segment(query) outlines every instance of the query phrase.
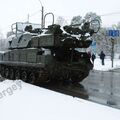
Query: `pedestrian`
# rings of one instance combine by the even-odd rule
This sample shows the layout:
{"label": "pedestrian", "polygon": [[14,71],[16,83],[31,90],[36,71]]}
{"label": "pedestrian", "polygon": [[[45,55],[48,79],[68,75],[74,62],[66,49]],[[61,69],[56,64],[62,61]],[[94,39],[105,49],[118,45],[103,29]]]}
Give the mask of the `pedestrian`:
{"label": "pedestrian", "polygon": [[93,52],[91,58],[91,59],[93,63],[94,66],[94,61],[96,58],[95,54]]}
{"label": "pedestrian", "polygon": [[91,58],[91,52],[89,50],[88,53],[89,58]]}
{"label": "pedestrian", "polygon": [[100,54],[100,58],[103,66],[104,65],[105,65],[104,61],[105,57],[105,54],[102,50]]}

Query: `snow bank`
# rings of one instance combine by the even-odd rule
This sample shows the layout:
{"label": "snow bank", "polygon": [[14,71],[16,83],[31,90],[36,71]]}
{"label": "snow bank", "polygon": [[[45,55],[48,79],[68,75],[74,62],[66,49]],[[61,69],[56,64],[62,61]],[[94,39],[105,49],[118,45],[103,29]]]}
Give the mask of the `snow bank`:
{"label": "snow bank", "polygon": [[[3,120],[118,120],[120,117],[120,110],[112,108],[98,104],[87,101],[82,99],[76,98],[74,98],[70,96],[62,94],[49,90],[35,86],[25,83],[21,81],[14,81],[5,80],[7,81],[0,82],[0,92],[3,96],[0,100],[0,114],[1,112],[0,119]],[[10,88],[13,94],[9,94],[8,91],[10,92]]]}

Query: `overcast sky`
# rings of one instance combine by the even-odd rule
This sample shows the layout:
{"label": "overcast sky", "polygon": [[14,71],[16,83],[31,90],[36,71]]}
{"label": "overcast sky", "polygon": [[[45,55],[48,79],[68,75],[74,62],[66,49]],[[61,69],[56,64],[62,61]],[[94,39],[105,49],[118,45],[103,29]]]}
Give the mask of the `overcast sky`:
{"label": "overcast sky", "polygon": [[[110,13],[114,13],[114,14],[103,16],[101,16],[103,24],[103,26],[108,26],[112,24],[117,24],[118,21],[120,21],[120,0],[41,0],[41,2],[44,7],[45,13],[49,12],[53,12],[56,18],[59,16],[61,16],[65,18],[68,22],[74,16],[80,15],[84,17],[86,13],[90,12],[94,12],[98,15],[104,15]],[[30,14],[30,22],[41,23],[41,12],[37,12],[40,10],[41,10],[41,5],[39,1],[40,0],[1,0],[0,3],[0,30],[3,32],[7,32],[10,27],[11,24],[17,22],[21,22],[27,21],[27,15]],[[115,14],[116,13],[118,14]]]}

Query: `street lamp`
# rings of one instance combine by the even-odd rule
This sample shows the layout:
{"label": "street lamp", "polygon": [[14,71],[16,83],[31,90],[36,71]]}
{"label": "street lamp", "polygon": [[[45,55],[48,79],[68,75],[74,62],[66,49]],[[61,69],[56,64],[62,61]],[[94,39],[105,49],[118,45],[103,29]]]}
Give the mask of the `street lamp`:
{"label": "street lamp", "polygon": [[41,1],[39,0],[40,3],[42,8],[41,13],[41,28],[45,27],[44,26],[44,8]]}

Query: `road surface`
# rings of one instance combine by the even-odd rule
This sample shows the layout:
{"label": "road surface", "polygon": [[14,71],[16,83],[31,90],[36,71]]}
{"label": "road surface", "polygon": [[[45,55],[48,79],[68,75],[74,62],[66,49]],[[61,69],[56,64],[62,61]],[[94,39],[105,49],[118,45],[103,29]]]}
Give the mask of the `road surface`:
{"label": "road surface", "polygon": [[101,71],[94,71],[94,70],[90,72],[89,76],[82,82],[82,84],[85,88],[88,93],[89,97],[89,100],[99,103],[108,105],[113,107],[120,108],[120,69],[112,71],[109,72]]}

